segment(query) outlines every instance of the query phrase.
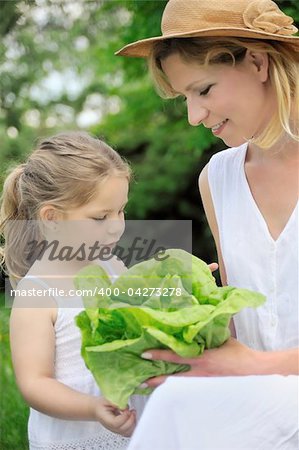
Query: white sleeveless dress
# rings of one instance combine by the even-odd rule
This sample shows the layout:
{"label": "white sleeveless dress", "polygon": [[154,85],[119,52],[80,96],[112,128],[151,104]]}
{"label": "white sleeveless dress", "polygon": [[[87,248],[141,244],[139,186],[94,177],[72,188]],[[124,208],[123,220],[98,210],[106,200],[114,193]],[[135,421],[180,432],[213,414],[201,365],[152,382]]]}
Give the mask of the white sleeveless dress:
{"label": "white sleeveless dress", "polygon": [[233,286],[251,289],[260,292],[266,296],[267,300],[264,305],[256,309],[245,309],[234,317],[234,321],[238,340],[250,347],[259,350],[280,350],[298,347],[298,332],[299,328],[298,317],[298,202],[284,229],[276,241],[271,237],[265,221],[251,193],[246,177],[244,166],[247,148],[247,143],[239,147],[226,150],[215,154],[211,159],[208,166],[208,178],[218,226],[222,254],[226,271],[228,284]]}
{"label": "white sleeveless dress", "polygon": [[[92,421],[81,421],[63,420],[52,417],[30,408],[30,413],[28,425],[28,433],[30,450],[115,450],[126,449],[130,440],[108,430],[98,422]],[[55,378],[64,384],[80,392],[95,396],[101,396],[100,391],[91,373],[86,367],[81,355],[81,334],[73,319],[84,309],[81,297],[55,297],[58,309],[57,319],[55,325],[56,344],[55,351]],[[146,396],[131,396],[130,406],[135,408],[139,418],[147,400]],[[41,288],[48,289],[48,285],[38,278],[28,277]],[[116,278],[117,274],[111,272],[110,265],[106,264],[106,270],[110,272],[110,276]],[[71,301],[75,308],[67,306]]]}
{"label": "white sleeveless dress", "polygon": [[[269,375],[265,376],[187,377],[169,377],[151,396],[127,450],[284,450],[297,450],[299,441],[298,432],[298,376]],[[259,350],[279,350],[298,347],[298,204],[278,239],[274,241],[253,198],[246,179],[244,165],[247,148],[246,144],[214,154],[209,163],[208,177],[220,235],[220,242],[229,285],[257,290],[267,296],[266,304],[256,309],[246,309],[234,317],[238,339],[246,345]]]}

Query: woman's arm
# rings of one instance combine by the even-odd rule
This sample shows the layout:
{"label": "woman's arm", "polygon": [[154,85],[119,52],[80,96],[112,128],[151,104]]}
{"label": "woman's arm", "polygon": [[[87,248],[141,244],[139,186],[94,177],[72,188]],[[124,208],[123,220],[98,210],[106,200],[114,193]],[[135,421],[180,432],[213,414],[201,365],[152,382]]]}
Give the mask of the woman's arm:
{"label": "woman's arm", "polygon": [[[284,375],[299,374],[298,361],[298,349],[294,349],[279,351],[272,351],[264,352],[254,350],[242,344],[232,337],[224,344],[218,348],[207,350],[200,356],[188,359],[180,357],[173,352],[168,350],[151,350],[146,352],[143,357],[146,359],[161,360],[182,364],[188,364],[191,366],[190,371],[174,375],[175,376],[226,376],[279,374]],[[199,178],[199,187],[207,219],[216,244],[219,261],[219,268],[223,285],[227,284],[226,274],[220,247],[218,227],[208,182],[207,165],[203,170]],[[159,376],[151,379],[147,381],[148,386],[155,387],[161,384],[168,376]]]}
{"label": "woman's arm", "polygon": [[[211,232],[215,242],[217,252],[219,268],[220,275],[221,281],[223,286],[227,285],[227,278],[221,250],[219,234],[218,226],[214,208],[208,180],[208,165],[206,165],[202,171],[199,177],[198,183],[199,185],[199,189],[205,213]],[[236,332],[232,318],[230,325],[231,336],[236,337]]]}
{"label": "woman's arm", "polygon": [[206,217],[212,234],[215,242],[218,257],[218,261],[221,280],[223,286],[227,285],[226,273],[221,251],[219,235],[218,226],[209,186],[208,179],[208,165],[206,165],[202,171],[199,177],[198,184],[201,197]]}
{"label": "woman's arm", "polygon": [[48,302],[46,307],[26,307],[26,300],[32,303],[32,299],[23,298],[15,301],[10,320],[10,336],[12,357],[17,383],[24,398],[29,405],[45,414],[62,419],[99,421],[107,428],[128,437],[132,433],[135,422],[135,412],[126,410],[122,413],[113,405],[102,397],[94,397],[74,390],[58,381],[54,377],[55,337],[53,321],[55,321],[56,309],[51,298],[43,298],[43,303]]}
{"label": "woman's arm", "polygon": [[[237,341],[236,339],[232,338],[220,347],[204,351],[203,355],[193,358],[181,358],[173,352],[168,350],[155,350],[147,351],[144,355],[144,359],[160,360],[182,364],[189,364],[192,368],[188,371],[173,376],[189,376],[193,377],[208,376],[235,376],[258,375],[269,375],[273,374],[288,375],[299,375],[298,358],[299,353],[298,349],[294,349],[279,351],[271,351],[265,352],[253,350]],[[148,387],[156,387],[165,381],[168,376],[160,376],[147,380]]]}

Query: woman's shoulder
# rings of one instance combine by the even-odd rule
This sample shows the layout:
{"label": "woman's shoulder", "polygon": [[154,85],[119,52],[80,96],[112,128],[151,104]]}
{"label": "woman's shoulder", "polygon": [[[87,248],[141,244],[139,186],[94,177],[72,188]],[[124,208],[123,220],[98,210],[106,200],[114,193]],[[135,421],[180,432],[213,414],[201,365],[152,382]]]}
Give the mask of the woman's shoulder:
{"label": "woman's shoulder", "polygon": [[241,159],[244,157],[244,153],[246,152],[248,144],[246,143],[245,143],[237,147],[233,147],[225,149],[215,153],[211,158],[209,162],[209,165],[215,163],[237,159]]}

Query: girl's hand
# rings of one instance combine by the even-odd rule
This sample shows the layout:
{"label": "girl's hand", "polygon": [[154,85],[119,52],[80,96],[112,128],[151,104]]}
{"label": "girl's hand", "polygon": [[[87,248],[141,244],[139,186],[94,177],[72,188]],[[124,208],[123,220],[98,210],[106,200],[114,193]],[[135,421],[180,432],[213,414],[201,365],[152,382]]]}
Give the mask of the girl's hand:
{"label": "girl's hand", "polygon": [[[188,376],[192,377],[211,376],[230,376],[262,374],[260,359],[262,353],[251,349],[242,344],[233,338],[231,338],[220,347],[204,351],[203,355],[193,358],[182,358],[169,350],[152,350],[146,351],[143,355],[144,359],[161,360],[182,364],[189,364],[191,367],[189,371],[173,375],[171,376]],[[165,381],[168,376],[159,376],[147,380],[146,384],[150,387],[156,387]]]}
{"label": "girl's hand", "polygon": [[118,408],[103,397],[101,397],[96,400],[95,407],[95,415],[96,419],[106,428],[111,431],[119,434],[125,437],[130,437],[132,434],[136,425],[136,414],[135,410],[130,410],[127,408],[123,410],[119,410]]}

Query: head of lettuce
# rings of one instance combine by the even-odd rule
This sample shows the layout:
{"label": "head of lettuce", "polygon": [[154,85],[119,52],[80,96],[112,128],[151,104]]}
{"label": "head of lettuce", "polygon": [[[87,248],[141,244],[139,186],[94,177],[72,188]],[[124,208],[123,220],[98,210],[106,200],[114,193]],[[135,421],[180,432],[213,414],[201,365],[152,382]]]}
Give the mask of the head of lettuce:
{"label": "head of lettuce", "polygon": [[218,287],[207,264],[185,251],[176,249],[168,249],[160,260],[154,258],[131,267],[112,284],[107,274],[100,266],[90,265],[79,272],[75,280],[76,289],[83,291],[85,310],[77,316],[76,322],[82,333],[82,355],[105,397],[120,408],[126,408],[130,395],[138,393],[149,393],[150,389],[139,389],[140,384],[151,377],[185,371],[189,369],[188,365],[177,364],[161,361],[144,360],[140,356],[145,350],[153,348],[169,348],[182,357],[194,357],[200,355],[204,350],[222,345],[230,337],[229,324],[232,315],[247,307],[256,307],[262,304],[265,299],[263,295],[248,290],[230,287]]}

